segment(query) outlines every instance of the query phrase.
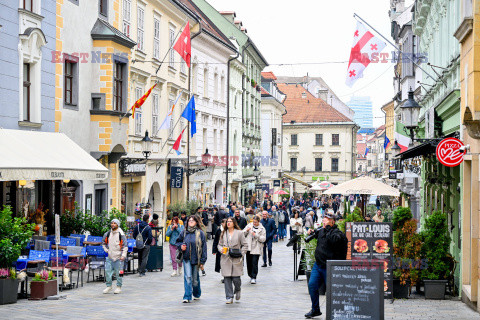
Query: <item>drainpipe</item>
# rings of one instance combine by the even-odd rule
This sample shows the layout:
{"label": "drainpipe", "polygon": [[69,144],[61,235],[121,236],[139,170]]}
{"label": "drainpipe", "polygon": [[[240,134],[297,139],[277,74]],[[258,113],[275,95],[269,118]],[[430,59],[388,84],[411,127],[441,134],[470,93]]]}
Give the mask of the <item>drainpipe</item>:
{"label": "drainpipe", "polygon": [[230,62],[238,58],[239,56],[239,52],[237,51],[235,56],[228,59],[227,68],[227,122],[226,145],[226,154],[227,158],[226,165],[226,183],[225,187],[226,201],[228,204],[229,200],[228,186],[229,176],[229,164],[230,160],[229,155],[229,136],[230,130]]}

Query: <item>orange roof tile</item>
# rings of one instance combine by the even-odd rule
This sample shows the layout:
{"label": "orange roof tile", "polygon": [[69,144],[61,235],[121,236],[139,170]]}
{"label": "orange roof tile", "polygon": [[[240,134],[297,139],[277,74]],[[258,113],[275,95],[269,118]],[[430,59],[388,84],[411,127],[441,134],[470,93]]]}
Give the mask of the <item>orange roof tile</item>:
{"label": "orange roof tile", "polygon": [[266,79],[271,80],[277,80],[277,78],[274,74],[273,72],[261,72],[261,76]]}
{"label": "orange roof tile", "polygon": [[[277,83],[278,89],[286,95],[286,98],[284,104],[287,110],[287,114],[283,118],[283,123],[289,123],[293,121],[300,123],[325,122],[352,122],[352,120],[348,118],[321,99],[314,96],[300,85],[293,84]],[[306,95],[304,99],[302,93]]]}

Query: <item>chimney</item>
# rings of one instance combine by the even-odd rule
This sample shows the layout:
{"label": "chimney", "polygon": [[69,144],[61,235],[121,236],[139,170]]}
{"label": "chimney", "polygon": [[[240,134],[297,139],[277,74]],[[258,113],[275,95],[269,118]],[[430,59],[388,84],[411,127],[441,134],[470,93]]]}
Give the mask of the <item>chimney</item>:
{"label": "chimney", "polygon": [[328,103],[327,101],[328,95],[328,90],[326,89],[320,89],[318,92],[318,98],[319,98]]}
{"label": "chimney", "polygon": [[302,92],[302,99],[306,99],[307,97],[307,96],[306,92]]}

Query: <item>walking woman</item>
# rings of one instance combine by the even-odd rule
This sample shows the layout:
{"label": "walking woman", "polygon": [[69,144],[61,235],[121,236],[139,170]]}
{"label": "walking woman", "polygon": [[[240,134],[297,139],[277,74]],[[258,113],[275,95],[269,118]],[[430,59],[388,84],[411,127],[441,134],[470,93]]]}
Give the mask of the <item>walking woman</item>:
{"label": "walking woman", "polygon": [[226,221],[226,228],[221,234],[218,246],[218,251],[222,253],[221,260],[221,273],[224,278],[224,282],[226,298],[226,303],[229,304],[233,303],[233,298],[235,294],[235,300],[239,300],[241,296],[241,277],[243,274],[243,258],[248,248],[246,240],[243,233],[238,226],[235,218],[229,217]]}
{"label": "walking woman", "polygon": [[297,210],[295,208],[293,211],[294,217],[290,219],[290,224],[292,233],[291,236],[297,234],[299,235],[303,233],[303,221],[301,217],[299,217],[299,214]]}
{"label": "walking woman", "polygon": [[255,216],[252,223],[248,224],[243,231],[246,238],[247,244],[246,260],[247,266],[247,272],[249,277],[251,278],[250,283],[252,284],[256,284],[256,279],[258,272],[258,264],[260,256],[263,251],[264,242],[266,241],[266,230],[260,222],[260,217]]}
{"label": "walking woman", "polygon": [[[215,272],[220,273],[221,267],[220,263],[221,257],[221,252],[218,251],[218,246],[221,235],[221,233],[225,230],[226,226],[226,219],[223,219],[220,224],[220,227],[216,230],[215,237],[213,243],[212,250],[212,254],[215,255],[216,259],[215,264]],[[224,279],[222,279],[221,283],[224,283]]]}
{"label": "walking woman", "polygon": [[178,217],[174,216],[171,223],[167,229],[166,236],[169,237],[169,243],[171,262],[172,260],[173,273],[170,275],[173,277],[181,275],[182,264],[180,260],[177,264],[176,258],[177,254],[177,248],[176,243],[179,236],[184,233],[184,228],[181,224],[180,226]]}
{"label": "walking woman", "polygon": [[185,291],[183,299],[183,303],[190,303],[192,299],[192,294],[194,299],[199,299],[201,295],[199,272],[207,260],[207,247],[205,234],[201,229],[201,223],[198,216],[194,215],[188,217],[185,232],[180,234],[176,242],[177,248],[183,252],[184,280],[184,285]]}

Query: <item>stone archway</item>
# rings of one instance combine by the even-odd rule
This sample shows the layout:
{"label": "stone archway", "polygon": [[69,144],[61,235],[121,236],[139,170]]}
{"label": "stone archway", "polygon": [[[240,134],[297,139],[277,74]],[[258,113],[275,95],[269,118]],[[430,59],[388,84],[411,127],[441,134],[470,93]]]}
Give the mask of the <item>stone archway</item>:
{"label": "stone archway", "polygon": [[222,204],[223,202],[223,185],[222,181],[218,180],[217,181],[215,184],[215,203],[218,204]]}
{"label": "stone archway", "polygon": [[159,215],[160,222],[163,218],[161,214],[162,206],[161,188],[158,182],[154,182],[151,187],[149,192],[148,201],[149,204],[150,202],[152,215],[155,214]]}

